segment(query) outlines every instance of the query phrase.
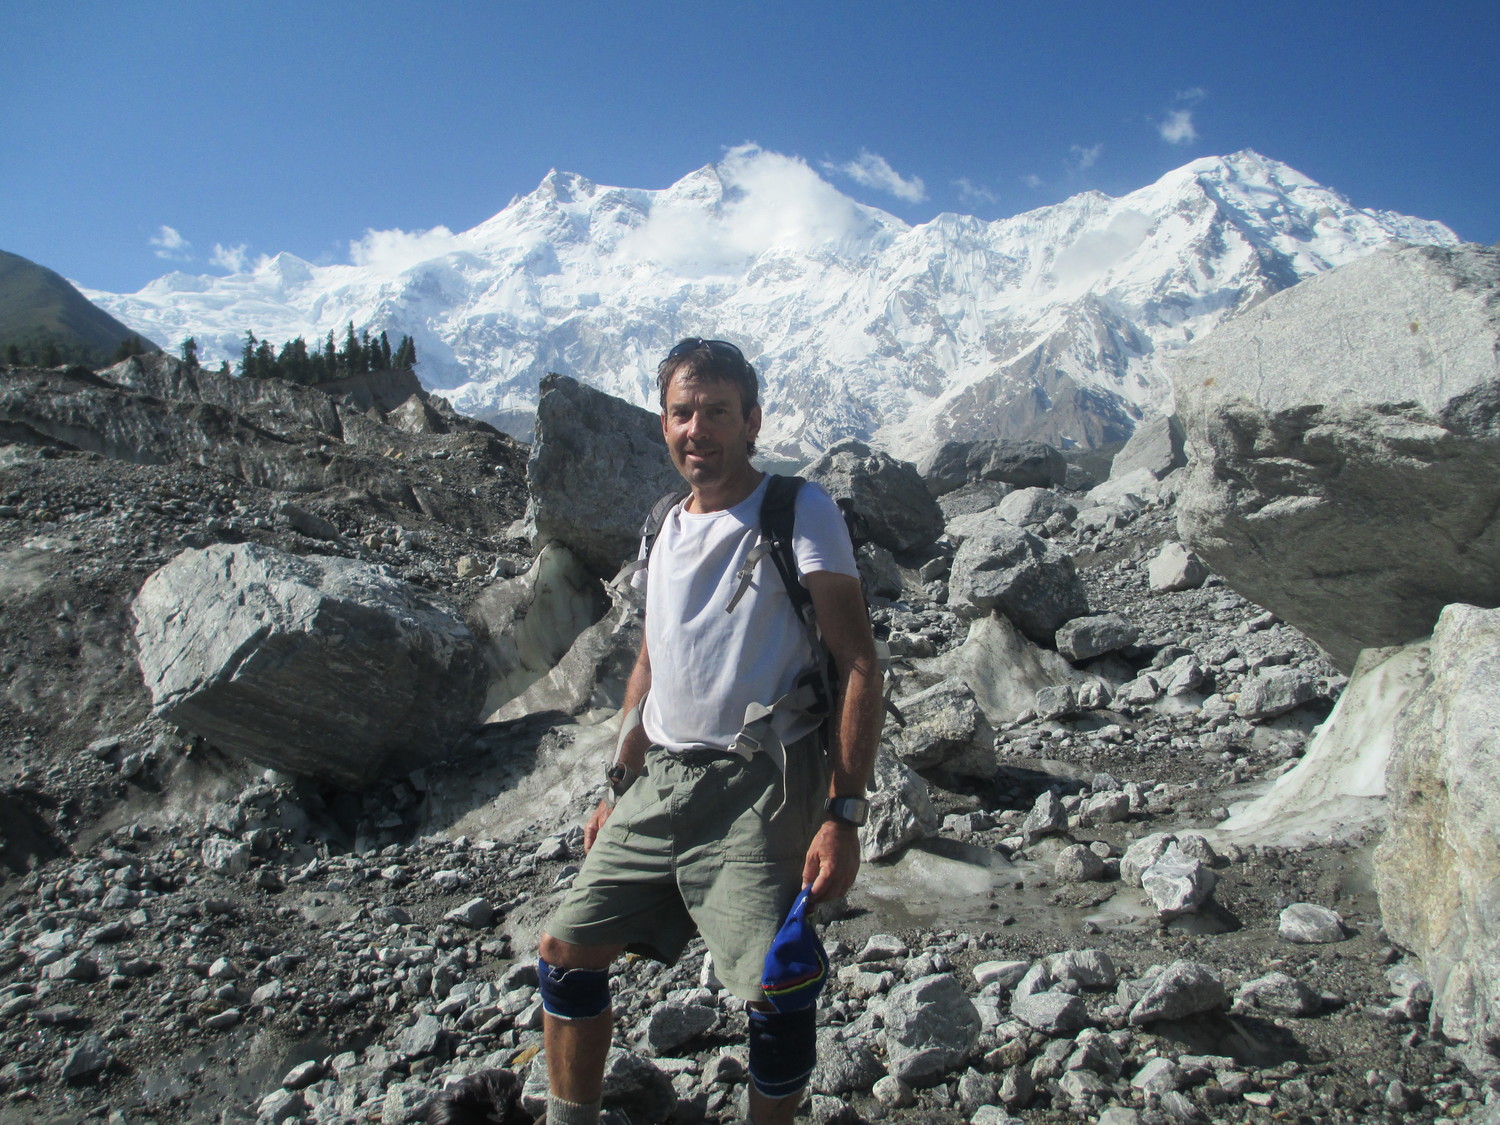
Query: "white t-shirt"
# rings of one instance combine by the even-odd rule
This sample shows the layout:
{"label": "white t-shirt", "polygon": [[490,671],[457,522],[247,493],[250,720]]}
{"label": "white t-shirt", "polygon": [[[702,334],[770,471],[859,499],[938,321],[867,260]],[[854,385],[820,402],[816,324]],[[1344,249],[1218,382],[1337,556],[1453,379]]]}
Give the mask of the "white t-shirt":
{"label": "white t-shirt", "polygon": [[[744,724],[744,709],[751,703],[771,704],[789,691],[800,674],[814,664],[813,650],[770,555],[758,561],[749,588],[732,612],[725,611],[737,588],[737,575],[746,556],[760,541],[760,507],[769,481],[767,476],[752,494],[732,509],[695,515],[675,506],[662,523],[646,571],[646,635],[653,681],[641,714],[645,732],[652,742],[667,749],[726,748]],[[824,488],[809,481],[800,488],[796,499],[793,549],[799,575],[823,571],[858,576],[853,550],[841,512]],[[785,743],[814,730],[818,720],[795,714],[776,716],[776,728]]]}

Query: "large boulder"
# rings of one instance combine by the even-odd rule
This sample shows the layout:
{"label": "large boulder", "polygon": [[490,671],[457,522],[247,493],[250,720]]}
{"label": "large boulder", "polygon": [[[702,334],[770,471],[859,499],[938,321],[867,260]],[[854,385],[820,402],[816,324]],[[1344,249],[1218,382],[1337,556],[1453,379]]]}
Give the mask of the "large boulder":
{"label": "large boulder", "polygon": [[455,609],[438,596],[400,580],[382,567],[336,557],[291,556],[256,543],[188,550],[149,577],[132,604],[141,671],[157,715],[202,736],[222,750],[280,770],[356,789],[442,758],[475,719],[483,693],[484,665],[477,642]]}
{"label": "large boulder", "polygon": [[1396,721],[1393,753],[1386,772],[1388,799],[1387,831],[1376,853],[1376,882],[1384,926],[1391,939],[1419,955],[1434,991],[1433,1019],[1447,1037],[1471,1045],[1491,1070],[1500,1064],[1500,991],[1500,871],[1500,610],[1453,604],[1442,612],[1431,641],[1427,677]]}
{"label": "large boulder", "polygon": [[998,611],[1012,621],[1028,638],[1050,645],[1059,626],[1088,612],[1087,600],[1071,556],[1056,544],[1014,527],[993,524],[991,531],[965,539],[954,556],[950,578],[950,603],[966,602],[984,612]]}
{"label": "large boulder", "polygon": [[935,681],[950,676],[967,685],[991,726],[1000,727],[1010,723],[1034,707],[1039,690],[1070,686],[1079,689],[1099,681],[1076,670],[1058,653],[1038,646],[1025,638],[1015,625],[1005,618],[991,615],[973,621],[963,644],[938,656],[913,661],[920,674]]}
{"label": "large boulder", "polygon": [[1051,488],[1064,485],[1068,469],[1062,453],[1051,445],[1036,441],[977,440],[945,442],[918,461],[918,470],[934,496],[939,496],[957,489],[971,481],[1002,482],[1017,488],[1038,487]]}
{"label": "large boulder", "polygon": [[1177,356],[1173,369],[1176,403],[1193,454],[1177,508],[1181,534],[1238,592],[1307,633],[1347,672],[1361,648],[1408,643],[1429,634],[1443,606],[1457,602],[1492,606],[1500,599],[1500,370],[1500,251],[1473,246],[1405,247],[1382,251],[1296,285],[1233,319]]}
{"label": "large boulder", "polygon": [[806,470],[805,475],[823,486],[845,511],[851,513],[864,537],[898,554],[926,547],[943,534],[945,518],[911,462],[900,461],[854,440],[839,442]]}
{"label": "large boulder", "polygon": [[610,578],[638,549],[641,525],[653,502],[666,491],[687,488],[667,454],[659,416],[555,373],[542,381],[535,425],[535,440],[526,469],[530,496],[527,515],[538,548],[553,540],[567,546],[595,576]]}
{"label": "large boulder", "polygon": [[1146,469],[1158,480],[1186,464],[1185,435],[1181,421],[1175,416],[1157,416],[1141,421],[1131,437],[1111,461],[1109,479],[1120,479],[1139,469]]}

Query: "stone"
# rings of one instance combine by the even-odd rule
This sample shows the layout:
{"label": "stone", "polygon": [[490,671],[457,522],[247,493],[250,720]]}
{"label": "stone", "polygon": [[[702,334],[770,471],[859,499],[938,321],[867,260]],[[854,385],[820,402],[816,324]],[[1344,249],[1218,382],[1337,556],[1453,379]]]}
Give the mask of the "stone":
{"label": "stone", "polygon": [[1300,944],[1320,944],[1342,942],[1348,935],[1343,926],[1341,917],[1333,910],[1311,903],[1293,903],[1282,910],[1278,924],[1278,936],[1287,941]]}
{"label": "stone", "polygon": [[1030,962],[1011,960],[1009,961],[986,961],[975,965],[972,971],[977,984],[982,988],[993,984],[1003,989],[1012,989],[1030,967]]}
{"label": "stone", "polygon": [[221,874],[232,876],[243,874],[249,870],[253,853],[249,846],[239,840],[229,840],[219,837],[209,837],[203,841],[200,847],[200,854],[205,867]]}
{"label": "stone", "polygon": [[423,1083],[415,1081],[395,1081],[387,1087],[381,1105],[381,1125],[404,1125],[422,1121],[425,1117],[427,1108],[433,1097],[432,1091]]}
{"label": "stone", "polygon": [[941,972],[896,987],[887,997],[884,1015],[889,1073],[910,1084],[920,1084],[933,1081],[967,1061],[977,1042],[981,1026],[979,1013],[955,977]]}
{"label": "stone", "polygon": [[485,897],[475,897],[444,914],[444,920],[472,929],[482,929],[491,925],[495,917],[495,908]]}
{"label": "stone", "polygon": [[1426,675],[1396,723],[1385,781],[1389,795],[1385,834],[1375,852],[1375,872],[1383,925],[1391,940],[1412,951],[1421,961],[1432,990],[1432,1022],[1450,1039],[1473,1046],[1486,1067],[1493,1066],[1493,1044],[1500,1041],[1500,937],[1493,920],[1500,911],[1500,610],[1455,604],[1443,610],[1433,634]]}
{"label": "stone", "polygon": [[852,439],[836,444],[804,471],[807,478],[822,485],[853,518],[863,537],[899,555],[930,545],[944,533],[945,521],[943,514],[912,463],[898,460]]}
{"label": "stone", "polygon": [[1054,876],[1060,883],[1078,883],[1101,880],[1106,877],[1107,867],[1104,860],[1089,849],[1086,845],[1074,844],[1066,847],[1060,851],[1054,864]]}
{"label": "stone", "polygon": [[1185,445],[1186,437],[1181,421],[1175,416],[1152,415],[1139,423],[1123,447],[1115,454],[1110,466],[1110,479],[1122,478],[1137,470],[1145,469],[1159,480],[1187,464]]}
{"label": "stone", "polygon": [[1081,692],[1090,682],[1056,653],[1037,646],[1004,617],[988,615],[971,622],[964,644],[943,654],[920,662],[922,674],[937,677],[956,677],[968,686],[992,726],[999,727],[1033,709],[1037,692],[1047,687],[1077,684]]}
{"label": "stone", "polygon": [[1148,585],[1153,592],[1161,593],[1201,588],[1209,575],[1209,569],[1197,555],[1179,542],[1165,543],[1148,564]]}
{"label": "stone", "polygon": [[1131,1079],[1131,1086],[1147,1094],[1160,1095],[1169,1091],[1181,1089],[1185,1084],[1185,1077],[1175,1061],[1164,1057],[1156,1057],[1147,1060]]}
{"label": "stone", "polygon": [[1050,1036],[1066,1035],[1079,1030],[1089,1023],[1088,1009],[1078,996],[1066,992],[1051,990],[1022,995],[1019,989],[1011,1002],[1011,1011],[1014,1017],[1029,1026]]}
{"label": "stone", "polygon": [[1318,697],[1317,682],[1301,669],[1274,666],[1247,678],[1240,691],[1235,710],[1241,718],[1256,721],[1281,715]]}
{"label": "stone", "polygon": [[256,1105],[256,1125],[281,1125],[286,1122],[301,1121],[309,1109],[305,1096],[301,1092],[284,1089],[277,1089],[263,1097]]}
{"label": "stone", "polygon": [[1004,614],[1026,636],[1042,644],[1051,644],[1056,630],[1067,621],[1088,613],[1088,604],[1070,555],[1057,545],[1017,528],[1001,529],[966,539],[955,554],[950,581],[950,602],[964,602],[981,611]]}
{"label": "stone", "polygon": [[932,450],[918,462],[917,469],[933,495],[940,496],[956,490],[968,482],[979,481],[1004,483],[1016,488],[1055,488],[1064,485],[1067,475],[1067,464],[1061,452],[1054,446],[1038,441],[989,440],[947,441]]}
{"label": "stone", "polygon": [[705,1004],[666,1001],[654,1005],[644,1021],[643,1038],[653,1053],[659,1055],[672,1052],[706,1033],[717,1022],[717,1013]]}
{"label": "stone", "polygon": [[1256,1009],[1276,1014],[1299,1017],[1317,1014],[1322,1008],[1322,1001],[1315,990],[1285,973],[1276,971],[1247,982],[1235,993],[1234,1004],[1236,1008]]}
{"label": "stone", "polygon": [[936,832],[941,823],[926,782],[912,770],[882,746],[877,752],[868,793],[870,808],[866,826],[859,832],[862,861],[871,862],[893,855],[910,843]]}
{"label": "stone", "polygon": [[1500,525],[1492,516],[1500,500],[1500,250],[1466,246],[1393,246],[1305,280],[1229,320],[1170,360],[1176,405],[1192,455],[1178,503],[1179,534],[1237,592],[1308,634],[1347,673],[1361,649],[1410,643],[1430,634],[1444,605],[1500,605]]}
{"label": "stone", "polygon": [[445,756],[474,719],[481,697],[484,668],[476,642],[457,610],[437,595],[400,580],[382,567],[335,557],[288,555],[253,542],[185,551],[149,577],[132,604],[141,671],[157,716],[204,736],[218,748],[269,767],[357,789]]}
{"label": "stone", "polygon": [[1128,1016],[1129,1023],[1138,1026],[1158,1020],[1173,1020],[1227,1007],[1228,997],[1221,979],[1207,966],[1192,961],[1180,960],[1171,964],[1152,982],[1142,997],[1131,1009]]}
{"label": "stone", "polygon": [[656,499],[669,491],[687,489],[667,454],[659,416],[562,375],[548,374],[540,384],[533,445],[527,464],[528,504],[526,519],[537,550],[554,541],[566,546],[596,577],[608,578],[638,552],[641,525]]}
{"label": "stone", "polygon": [[1142,883],[1145,871],[1162,859],[1177,838],[1169,833],[1149,833],[1132,843],[1125,851],[1120,862],[1120,877],[1127,885],[1139,887]]}
{"label": "stone", "polygon": [[1108,613],[1076,617],[1059,626],[1054,637],[1058,654],[1073,662],[1083,661],[1130,646],[1140,637],[1139,629],[1117,614]]}
{"label": "stone", "polygon": [[999,764],[993,751],[994,731],[970,688],[959,678],[949,677],[919,692],[894,700],[905,722],[887,724],[882,734],[894,755],[913,769],[920,770],[941,767],[954,774],[987,779],[994,776]]}
{"label": "stone", "polygon": [[858,1091],[866,1091],[885,1076],[885,1066],[869,1044],[861,1037],[843,1037],[836,1029],[825,1027],[818,1030],[817,1064],[809,1083],[814,1091],[831,1095],[843,1095]]}
{"label": "stone", "polygon": [[1045,965],[1048,976],[1055,982],[1070,981],[1083,989],[1113,988],[1118,976],[1116,967],[1108,952],[1099,949],[1066,950],[1047,958]]}
{"label": "stone", "polygon": [[1028,846],[1044,836],[1065,831],[1067,827],[1067,813],[1056,793],[1049,789],[1039,794],[1023,821],[1019,831]]}
{"label": "stone", "polygon": [[113,1053],[101,1037],[93,1032],[82,1036],[63,1058],[58,1068],[58,1077],[65,1082],[88,1078],[98,1074],[110,1066],[114,1060]]}
{"label": "stone", "polygon": [[1000,517],[1017,526],[1030,528],[1045,525],[1055,515],[1061,515],[1067,524],[1077,515],[1077,509],[1071,502],[1049,488],[1033,487],[1019,489],[1006,496],[996,507],[995,511]]}
{"label": "stone", "polygon": [[650,1060],[622,1048],[612,1048],[606,1060],[603,1093],[605,1106],[625,1113],[631,1121],[667,1121],[677,1101],[670,1076]]}
{"label": "stone", "polygon": [[1217,875],[1198,859],[1184,856],[1172,846],[1163,858],[1142,871],[1141,883],[1156,909],[1159,918],[1165,920],[1196,911],[1211,897],[1217,883]]}
{"label": "stone", "polygon": [[401,1055],[407,1058],[418,1058],[437,1053],[444,1041],[447,1035],[440,1021],[433,1015],[427,1014],[421,1016],[410,1026],[401,1032],[397,1038],[397,1049]]}

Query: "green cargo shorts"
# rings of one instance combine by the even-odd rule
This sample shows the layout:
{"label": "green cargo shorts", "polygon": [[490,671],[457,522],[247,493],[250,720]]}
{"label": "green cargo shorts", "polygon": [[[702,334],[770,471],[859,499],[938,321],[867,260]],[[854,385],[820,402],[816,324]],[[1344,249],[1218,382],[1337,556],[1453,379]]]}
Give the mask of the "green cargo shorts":
{"label": "green cargo shorts", "polygon": [[622,797],[588,853],[575,880],[544,930],[556,939],[584,946],[617,945],[672,965],[696,931],[704,936],[719,980],[736,996],[752,1002],[765,998],[760,985],[764,955],[800,887],[807,849],[823,818],[830,775],[817,731],[787,748],[786,804],[781,775],[769,755],[761,753],[748,760],[736,754],[707,751],[669,752],[653,746],[647,753],[644,775]]}

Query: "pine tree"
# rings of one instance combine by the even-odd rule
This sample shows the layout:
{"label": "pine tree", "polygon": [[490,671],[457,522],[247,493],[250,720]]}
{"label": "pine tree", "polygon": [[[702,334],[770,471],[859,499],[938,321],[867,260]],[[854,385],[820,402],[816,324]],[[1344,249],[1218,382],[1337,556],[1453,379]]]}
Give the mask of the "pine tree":
{"label": "pine tree", "polygon": [[386,370],[390,369],[392,365],[392,352],[387,334],[383,329],[379,337],[380,363],[379,365],[381,369]]}
{"label": "pine tree", "polygon": [[181,358],[184,365],[191,371],[197,371],[200,367],[196,341],[194,337],[188,337],[181,343]]}
{"label": "pine tree", "polygon": [[252,378],[258,377],[255,366],[256,347],[257,341],[252,331],[247,330],[245,341],[242,348],[240,371],[241,377]]}

